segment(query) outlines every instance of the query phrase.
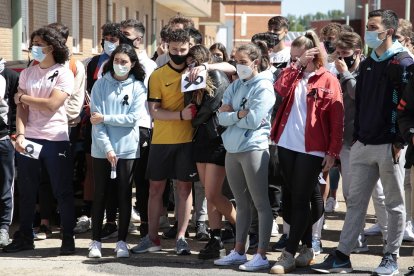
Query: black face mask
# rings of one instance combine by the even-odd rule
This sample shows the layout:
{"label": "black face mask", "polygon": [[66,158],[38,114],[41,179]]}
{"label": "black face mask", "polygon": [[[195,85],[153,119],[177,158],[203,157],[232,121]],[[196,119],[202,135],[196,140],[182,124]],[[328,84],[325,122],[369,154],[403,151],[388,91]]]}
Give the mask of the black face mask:
{"label": "black face mask", "polygon": [[328,54],[332,54],[335,50],[335,48],[332,43],[331,41],[324,41],[323,44],[324,42],[324,46]]}
{"label": "black face mask", "polygon": [[171,59],[176,65],[180,65],[184,63],[186,61],[187,55],[174,55],[170,53],[169,54],[169,55]]}
{"label": "black face mask", "polygon": [[352,67],[355,62],[355,60],[354,55],[352,55],[348,57],[342,57],[342,58],[346,64],[348,68],[348,69]]}

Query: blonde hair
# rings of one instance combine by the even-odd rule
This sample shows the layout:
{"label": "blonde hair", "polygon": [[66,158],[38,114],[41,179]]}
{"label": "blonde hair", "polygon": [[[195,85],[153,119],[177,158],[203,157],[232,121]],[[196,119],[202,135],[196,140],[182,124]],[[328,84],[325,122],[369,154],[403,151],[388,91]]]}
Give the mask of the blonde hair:
{"label": "blonde hair", "polygon": [[[201,45],[196,45],[192,47],[191,47],[187,56],[188,57],[192,57],[196,66],[198,66],[205,62],[209,62],[210,60],[210,52],[205,46]],[[207,73],[206,86],[204,89],[199,89],[193,92],[193,101],[198,105],[200,105],[202,101],[204,93],[207,93],[210,97],[214,97],[214,92],[216,88],[213,84],[212,80],[211,79]]]}
{"label": "blonde hair", "polygon": [[314,64],[317,69],[324,66],[325,57],[324,56],[320,46],[321,44],[319,39],[315,32],[310,30],[305,33],[306,34],[298,37],[292,42],[291,47],[295,47],[300,48],[304,47],[307,50],[316,47],[319,49],[319,52],[315,57],[313,61]]}

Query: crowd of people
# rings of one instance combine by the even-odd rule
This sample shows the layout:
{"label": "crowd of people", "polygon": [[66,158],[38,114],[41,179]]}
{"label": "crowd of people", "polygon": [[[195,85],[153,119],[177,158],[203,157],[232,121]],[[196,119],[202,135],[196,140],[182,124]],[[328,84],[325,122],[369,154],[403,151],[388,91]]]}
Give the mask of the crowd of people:
{"label": "crowd of people", "polygon": [[[176,255],[192,254],[187,238],[190,220],[196,227],[196,240],[208,241],[198,255],[199,259],[213,259],[216,266],[239,265],[239,270],[252,271],[268,269],[274,274],[285,274],[303,266],[322,273],[347,273],[353,271],[350,254],[368,251],[365,236],[380,230],[384,241],[382,261],[373,272],[378,275],[393,275],[398,273],[397,257],[403,240],[414,241],[414,168],[414,88],[413,32],[411,23],[398,17],[392,10],[374,10],[369,13],[364,40],[370,51],[365,52],[362,37],[348,25],[329,23],[318,34],[310,29],[286,44],[289,22],[283,15],[269,18],[267,29],[230,51],[220,42],[206,48],[192,20],[180,15],[174,16],[161,31],[161,43],[151,59],[141,47],[146,27],[136,19],[102,25],[102,53],[82,63],[74,58],[66,45],[70,30],[63,24],[54,23],[35,30],[30,37],[31,62],[19,75],[5,66],[5,61],[0,59],[0,143],[1,149],[0,245],[6,253],[35,249],[34,240],[51,237],[51,217],[56,204],[60,216],[61,256],[75,253],[75,234],[92,230],[88,258],[102,258],[102,240],[116,238],[116,258],[126,258],[133,254],[161,251],[160,229],[167,225],[162,238],[176,239]],[[346,205],[346,215],[338,246],[321,264],[315,264],[315,256],[322,252],[321,235],[325,220],[324,213],[338,209],[337,191],[340,176]],[[84,171],[82,190],[84,205],[76,222],[73,180],[75,172]],[[15,163],[17,168],[18,228],[10,240],[14,203]],[[371,195],[373,199],[378,223],[364,231],[365,217]],[[283,230],[279,241],[269,247],[270,237],[279,234],[278,215],[283,217]],[[139,233],[142,239],[129,250],[127,233]],[[266,255],[269,249],[282,252],[272,267]],[[169,225],[168,210],[173,200],[175,224]],[[227,254],[223,242],[234,241],[234,248]],[[40,214],[40,224],[35,228],[35,209]],[[249,248],[256,251],[248,261],[246,253]],[[76,162],[79,151],[85,162]]]}

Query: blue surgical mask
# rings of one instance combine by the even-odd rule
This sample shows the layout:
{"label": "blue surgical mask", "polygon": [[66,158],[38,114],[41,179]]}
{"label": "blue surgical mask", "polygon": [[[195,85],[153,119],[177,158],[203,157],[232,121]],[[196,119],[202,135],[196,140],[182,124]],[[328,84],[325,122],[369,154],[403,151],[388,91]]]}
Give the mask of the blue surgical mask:
{"label": "blue surgical mask", "polygon": [[378,35],[386,31],[381,32],[373,31],[365,31],[365,37],[364,39],[366,44],[369,48],[376,49],[381,45],[386,38],[385,38],[382,40],[378,38]]}
{"label": "blue surgical mask", "polygon": [[46,47],[34,46],[32,46],[31,50],[31,54],[34,60],[38,61],[39,63],[41,62],[45,59],[46,55],[46,54],[43,53],[43,49]]}
{"label": "blue surgical mask", "polygon": [[128,66],[123,66],[119,64],[113,64],[113,68],[116,75],[120,77],[123,77],[129,73],[130,69]]}
{"label": "blue surgical mask", "polygon": [[106,41],[105,39],[104,44],[104,52],[109,56],[111,56],[112,52],[116,49],[117,45],[118,47],[117,43],[113,43],[109,41]]}

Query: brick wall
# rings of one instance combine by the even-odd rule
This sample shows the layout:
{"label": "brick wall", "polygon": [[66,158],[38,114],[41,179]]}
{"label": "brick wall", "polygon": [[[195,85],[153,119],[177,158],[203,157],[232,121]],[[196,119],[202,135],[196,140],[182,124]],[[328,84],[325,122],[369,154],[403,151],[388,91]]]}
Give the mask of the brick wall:
{"label": "brick wall", "polygon": [[8,61],[12,60],[12,46],[11,11],[11,0],[0,0],[0,39],[1,43],[0,52],[0,58],[4,58],[7,62]]}

